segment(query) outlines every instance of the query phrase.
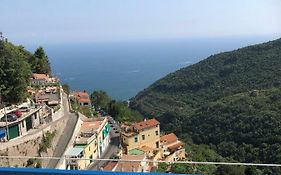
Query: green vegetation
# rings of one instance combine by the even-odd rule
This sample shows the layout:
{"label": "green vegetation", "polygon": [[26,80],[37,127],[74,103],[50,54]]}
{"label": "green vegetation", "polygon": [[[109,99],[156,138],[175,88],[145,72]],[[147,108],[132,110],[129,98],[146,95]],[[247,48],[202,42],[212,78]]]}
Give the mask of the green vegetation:
{"label": "green vegetation", "polygon": [[[30,83],[31,72],[42,73],[50,73],[50,66],[48,61],[48,57],[46,56],[44,51],[42,47],[38,48],[36,52],[32,54],[26,50],[25,50],[23,46],[16,46],[11,43],[7,41],[0,40],[0,91],[3,101],[10,103],[15,103],[22,102],[27,96],[26,88]],[[38,59],[40,61],[34,61]]]}
{"label": "green vegetation", "polygon": [[71,99],[71,105],[73,110],[79,112],[89,118],[93,117],[93,112],[91,107],[89,106],[80,106],[75,99]]}
{"label": "green vegetation", "polygon": [[35,52],[29,59],[29,63],[31,64],[32,71],[38,73],[51,74],[51,69],[50,64],[48,58],[48,57],[45,53],[44,49],[41,47],[39,47]]}
{"label": "green vegetation", "polygon": [[116,120],[120,122],[131,122],[138,121],[142,120],[142,117],[139,112],[136,111],[129,108],[126,102],[117,101],[112,99],[108,96],[106,92],[102,91],[94,91],[91,95],[91,99],[92,103],[95,108],[95,109],[99,109],[99,108],[103,110],[110,115]]}
{"label": "green vegetation", "polygon": [[28,159],[27,162],[26,167],[29,168],[42,168],[42,165],[40,160],[32,158],[33,159]]}
{"label": "green vegetation", "polygon": [[1,92],[0,92],[3,98],[3,101],[10,103],[16,103],[24,100],[27,94],[26,93],[26,87],[28,86],[29,82],[29,78],[31,74],[30,67],[26,60],[29,55],[29,53],[25,51],[24,51],[23,47],[19,46],[15,46],[10,43],[6,42],[0,40],[0,78]]}
{"label": "green vegetation", "polygon": [[[186,138],[192,141],[196,144],[206,144],[225,160],[230,161],[266,163],[281,163],[280,154],[281,146],[280,127],[281,119],[279,113],[281,106],[281,39],[266,43],[247,47],[230,52],[214,55],[200,62],[170,74],[162,79],[159,80],[140,93],[132,100],[131,107],[137,110],[147,117],[155,117],[161,122],[161,126],[164,131],[177,133],[182,138]],[[208,170],[206,174],[236,174],[280,174],[281,168],[259,168],[255,167],[251,168],[226,166],[218,166],[213,170]],[[215,157],[210,157],[209,161],[222,160]],[[188,169],[181,169],[184,171]]]}
{"label": "green vegetation", "polygon": [[64,92],[68,95],[70,94],[70,88],[69,84],[65,83],[62,85],[62,87]]}
{"label": "green vegetation", "polygon": [[48,147],[49,148],[51,148],[52,144],[52,141],[55,136],[56,132],[57,131],[51,132],[47,131],[46,134],[44,134],[40,144],[39,147],[39,151],[38,149],[39,154],[43,152],[47,152]]}

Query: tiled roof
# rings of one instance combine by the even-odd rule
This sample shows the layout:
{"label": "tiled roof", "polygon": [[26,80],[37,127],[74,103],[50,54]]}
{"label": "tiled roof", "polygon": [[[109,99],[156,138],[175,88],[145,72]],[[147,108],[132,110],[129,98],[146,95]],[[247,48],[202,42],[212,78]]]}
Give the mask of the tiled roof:
{"label": "tiled roof", "polygon": [[98,129],[101,125],[103,122],[104,121],[90,121],[88,122],[83,122],[81,127],[81,131],[83,132],[90,131],[94,131]]}
{"label": "tiled roof", "polygon": [[149,119],[151,120],[146,120],[135,124],[133,125],[135,129],[136,128],[138,130],[140,130],[152,127],[161,124],[155,119]]}
{"label": "tiled roof", "polygon": [[177,137],[174,133],[170,133],[170,134],[165,135],[160,138],[160,142],[166,143],[170,143],[175,142],[179,139]]}
{"label": "tiled roof", "polygon": [[78,102],[86,103],[84,102],[89,103],[90,103],[90,101],[89,94],[86,92],[74,92],[74,96],[75,96]]}
{"label": "tiled roof", "polygon": [[49,78],[49,75],[47,74],[39,74],[35,73],[31,75],[33,76],[32,77],[35,79],[45,79]]}
{"label": "tiled roof", "polygon": [[183,146],[183,143],[180,141],[178,141],[178,142],[167,147],[173,152],[177,150]]}
{"label": "tiled roof", "polygon": [[[141,165],[141,159],[142,160],[144,160],[145,156],[146,155],[123,155],[121,159],[122,160],[127,160],[124,162],[120,161],[117,166],[116,171],[127,172],[139,171],[137,170],[140,169]],[[138,163],[138,161],[130,162],[129,161],[131,160],[140,160]]]}
{"label": "tiled roof", "polygon": [[117,162],[109,162],[103,169],[103,171],[112,171],[115,167],[117,164]]}

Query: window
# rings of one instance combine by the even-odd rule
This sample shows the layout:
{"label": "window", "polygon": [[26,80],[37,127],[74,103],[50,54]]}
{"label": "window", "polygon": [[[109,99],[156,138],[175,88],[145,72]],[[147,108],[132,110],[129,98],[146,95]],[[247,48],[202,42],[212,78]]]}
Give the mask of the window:
{"label": "window", "polygon": [[22,122],[22,126],[24,129],[24,122]]}
{"label": "window", "polygon": [[142,135],[142,140],[145,140],[145,135]]}
{"label": "window", "polygon": [[134,139],[135,142],[138,142],[138,138],[136,136]]}
{"label": "window", "polygon": [[155,132],[156,136],[158,136],[159,132],[158,134],[158,130],[156,131]]}
{"label": "window", "polygon": [[156,142],[156,148],[159,148],[159,142]]}
{"label": "window", "polygon": [[89,146],[89,150],[90,152],[90,148]]}

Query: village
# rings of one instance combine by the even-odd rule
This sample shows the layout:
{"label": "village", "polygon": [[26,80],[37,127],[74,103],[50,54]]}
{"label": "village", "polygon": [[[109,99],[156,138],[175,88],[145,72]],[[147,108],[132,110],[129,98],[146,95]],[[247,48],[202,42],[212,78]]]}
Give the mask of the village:
{"label": "village", "polygon": [[[0,110],[0,138],[3,145],[16,140],[20,140],[31,133],[39,132],[41,128],[50,125],[64,116],[68,117],[72,117],[71,113],[75,114],[78,118],[72,128],[67,127],[73,132],[68,133],[69,139],[65,141],[64,145],[57,145],[57,147],[65,148],[55,155],[62,158],[57,161],[51,161],[48,168],[56,168],[70,170],[85,170],[89,169],[107,171],[138,172],[152,172],[156,170],[160,160],[170,162],[185,160],[186,156],[184,145],[174,133],[162,133],[160,129],[161,123],[155,119],[151,119],[145,118],[143,121],[134,123],[120,123],[100,109],[95,109],[92,104],[89,94],[85,91],[74,91],[66,94],[60,84],[59,79],[46,74],[33,74],[30,80],[31,84],[27,90],[29,95],[25,103],[14,105],[9,105]],[[90,111],[87,116],[75,110],[77,105],[81,108]],[[62,99],[65,95],[65,100]]]}

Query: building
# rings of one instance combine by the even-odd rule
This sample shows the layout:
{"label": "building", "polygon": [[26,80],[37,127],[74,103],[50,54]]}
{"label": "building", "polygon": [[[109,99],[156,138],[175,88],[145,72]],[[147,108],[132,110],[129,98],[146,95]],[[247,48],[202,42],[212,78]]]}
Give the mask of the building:
{"label": "building", "polygon": [[43,86],[50,84],[55,84],[59,82],[58,78],[52,77],[51,77],[47,74],[43,74],[33,73],[31,79],[31,81],[32,85]]}
{"label": "building", "polygon": [[[95,159],[100,157],[104,152],[109,144],[110,140],[110,136],[109,135],[110,129],[107,118],[97,118],[93,119],[85,119],[82,124],[78,135],[75,140],[73,148],[69,150],[66,154],[66,158],[71,158],[67,159],[66,164],[66,169],[68,169],[73,170],[73,169],[77,170],[86,169],[92,162],[93,161],[89,159]],[[76,159],[77,158],[82,158],[82,160],[76,160]],[[70,159],[74,157],[75,159]],[[84,160],[84,159],[88,159],[89,160]]]}
{"label": "building", "polygon": [[175,161],[184,160],[185,158],[185,149],[183,146],[183,142],[179,140],[175,134],[174,133],[170,133],[170,134],[165,135],[160,138],[161,148],[162,146],[163,152],[163,159],[167,161]]}
{"label": "building", "polygon": [[121,140],[122,146],[124,149],[124,153],[126,154],[131,150],[138,148],[147,147],[154,149],[159,149],[160,147],[160,123],[155,119],[149,119],[151,120],[147,120],[131,125],[125,125],[121,126],[122,131],[121,134]]}
{"label": "building", "polygon": [[34,85],[39,85],[37,86],[45,85],[49,82],[49,78],[50,78],[48,74],[40,74],[34,73],[33,75],[32,73],[31,83]]}
{"label": "building", "polygon": [[103,170],[106,171],[110,171],[127,172],[148,172],[149,167],[147,162],[145,161],[147,160],[145,155],[125,155],[117,162],[110,162],[105,166]]}
{"label": "building", "polygon": [[[51,116],[52,118],[52,111],[45,107],[40,105],[41,106],[27,106],[23,105],[23,106],[9,110],[7,112],[7,116],[9,116],[9,121],[8,119],[6,123],[6,118],[4,114],[1,113],[0,118],[0,130],[4,131],[6,134],[6,140],[8,140],[16,138],[27,134],[30,129],[36,128],[42,123],[49,117]],[[16,115],[17,113],[21,115]]]}
{"label": "building", "polygon": [[79,105],[82,106],[91,106],[91,103],[89,95],[86,91],[82,91],[84,92],[74,92],[72,95],[72,97],[73,95]]}
{"label": "building", "polygon": [[146,156],[147,160],[150,160],[151,162],[148,166],[147,172],[148,171],[156,167],[157,167],[158,163],[154,161],[162,160],[171,161],[177,161],[185,159],[185,151],[183,143],[177,137],[174,133],[171,133],[160,137],[160,123],[156,119],[152,119],[148,120],[145,120],[141,122],[129,125],[121,125],[122,132],[121,133],[121,138],[123,150],[123,156],[131,155],[132,156]]}
{"label": "building", "polygon": [[36,103],[41,104],[45,104],[49,106],[56,106],[61,104],[61,88],[56,86],[51,86],[49,87],[43,88],[38,91],[35,95],[35,99]]}

